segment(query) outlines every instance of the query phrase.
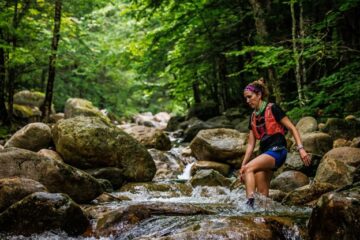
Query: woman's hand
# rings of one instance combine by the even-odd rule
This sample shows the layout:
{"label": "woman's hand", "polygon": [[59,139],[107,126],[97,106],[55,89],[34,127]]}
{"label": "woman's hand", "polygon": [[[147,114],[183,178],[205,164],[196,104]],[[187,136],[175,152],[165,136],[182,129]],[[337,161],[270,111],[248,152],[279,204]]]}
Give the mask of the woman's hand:
{"label": "woman's hand", "polygon": [[245,165],[246,164],[242,165],[240,170],[239,171],[240,181],[243,182],[245,181]]}
{"label": "woman's hand", "polygon": [[301,159],[303,162],[305,166],[310,166],[311,162],[311,157],[310,159],[309,153],[308,155],[304,148],[301,148],[299,151],[299,152]]}

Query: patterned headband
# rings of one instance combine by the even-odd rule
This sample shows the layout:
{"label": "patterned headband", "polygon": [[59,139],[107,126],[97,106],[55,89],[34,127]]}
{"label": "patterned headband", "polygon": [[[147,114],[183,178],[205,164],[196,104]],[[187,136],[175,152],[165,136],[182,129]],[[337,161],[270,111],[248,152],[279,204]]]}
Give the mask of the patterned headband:
{"label": "patterned headband", "polygon": [[253,85],[250,84],[246,86],[244,90],[245,91],[250,91],[256,93],[262,92],[261,91],[261,89]]}

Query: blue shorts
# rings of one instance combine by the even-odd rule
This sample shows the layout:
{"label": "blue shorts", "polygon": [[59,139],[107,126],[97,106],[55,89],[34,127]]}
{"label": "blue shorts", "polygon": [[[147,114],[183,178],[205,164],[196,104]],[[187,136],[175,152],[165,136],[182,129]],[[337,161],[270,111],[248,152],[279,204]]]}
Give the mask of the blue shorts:
{"label": "blue shorts", "polygon": [[283,149],[276,149],[278,150],[272,149],[270,149],[264,152],[263,154],[266,154],[272,156],[275,160],[275,166],[273,170],[275,170],[281,167],[284,163],[286,159],[287,153],[287,149],[285,148],[281,148]]}

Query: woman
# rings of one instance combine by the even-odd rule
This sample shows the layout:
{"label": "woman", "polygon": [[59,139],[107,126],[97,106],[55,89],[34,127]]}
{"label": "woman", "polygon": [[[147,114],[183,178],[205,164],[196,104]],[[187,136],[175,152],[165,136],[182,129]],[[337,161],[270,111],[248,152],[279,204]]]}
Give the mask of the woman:
{"label": "woman", "polygon": [[[269,186],[273,171],[282,166],[286,159],[287,152],[285,134],[288,129],[291,132],[297,144],[297,149],[304,164],[309,167],[311,161],[302,144],[299,133],[296,128],[285,114],[280,107],[275,104],[267,103],[268,91],[262,79],[260,79],[246,86],[244,90],[244,96],[250,107],[254,110],[250,118],[248,143],[246,151],[240,171],[240,179],[245,182],[246,187],[247,203],[250,207],[254,208],[254,195],[255,189],[260,193],[266,196],[269,196]],[[255,146],[256,140],[260,140],[260,150],[261,154],[254,159],[250,160],[252,154]]]}

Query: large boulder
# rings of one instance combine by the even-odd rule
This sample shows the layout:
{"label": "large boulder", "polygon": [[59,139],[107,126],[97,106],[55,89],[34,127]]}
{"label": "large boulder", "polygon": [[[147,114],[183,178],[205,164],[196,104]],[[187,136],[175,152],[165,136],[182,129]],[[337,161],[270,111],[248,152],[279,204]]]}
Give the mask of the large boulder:
{"label": "large boulder", "polygon": [[216,129],[212,129],[204,130],[200,131],[192,141],[190,147],[193,153],[197,159],[202,160],[208,160],[221,162],[225,162],[229,159],[234,159],[240,157],[245,153],[246,149],[246,142],[247,134],[238,132],[237,130],[229,129],[220,128]]}
{"label": "large boulder", "polygon": [[10,206],[16,202],[29,195],[35,192],[46,192],[47,190],[45,186],[38,182],[30,179],[24,178],[12,177],[14,178],[4,178],[0,179],[0,213]]}
{"label": "large boulder", "polygon": [[349,239],[359,239],[360,233],[360,223],[359,219],[360,215],[360,186],[358,186],[348,190],[340,192],[332,192],[322,196],[317,202],[316,206],[313,210],[308,223],[309,235],[310,239],[326,240]]}
{"label": "large boulder", "polygon": [[54,193],[54,194],[42,192],[36,192],[26,197],[20,201],[14,204],[5,211],[0,214],[0,231],[18,235],[30,235],[34,233],[40,233],[49,230],[55,230],[59,229],[64,231],[71,235],[78,235],[84,233],[90,223],[87,218],[79,206],[70,199],[67,195],[59,193]]}
{"label": "large boulder", "polygon": [[116,167],[122,170],[122,173],[126,180],[131,181],[151,181],[156,171],[155,163],[145,147],[136,141],[136,140],[120,129],[104,122],[100,118],[94,117],[83,117],[81,116],[63,120],[56,123],[52,130],[54,142],[56,147],[56,151],[63,157],[64,162],[82,169],[86,169],[108,167]]}
{"label": "large boulder", "polygon": [[45,99],[45,94],[41,92],[25,90],[21,91],[20,91],[14,94],[14,104],[23,105],[33,107],[37,107],[39,110]]}
{"label": "large boulder", "polygon": [[185,168],[184,164],[179,157],[177,157],[168,152],[163,152],[159,150],[155,149],[150,149],[149,152],[154,160],[157,170],[154,180],[175,179],[177,179],[177,176],[182,174]]}
{"label": "large boulder", "polygon": [[351,140],[355,137],[356,137],[360,136],[360,121],[354,118],[354,119],[351,118],[349,119],[329,118],[325,124],[320,130],[323,132],[328,133],[333,139],[342,138],[346,139]]}
{"label": "large boulder", "polygon": [[223,163],[216,162],[212,161],[197,161],[192,165],[191,170],[191,175],[195,175],[196,172],[200,170],[207,169],[212,169],[217,171],[223,175],[227,177],[230,172],[230,165]]}
{"label": "large boulder", "polygon": [[171,149],[171,143],[169,137],[161,130],[156,128],[143,126],[139,125],[138,125],[133,126],[128,128],[125,128],[124,131],[141,143],[147,148],[153,148],[166,151]]}
{"label": "large boulder", "polygon": [[360,165],[360,148],[343,147],[333,149],[324,155],[318,167],[315,178],[314,180],[318,182],[324,182],[332,184],[339,187],[347,185],[352,183],[355,171]]}
{"label": "large boulder", "polygon": [[15,176],[19,177],[28,178],[39,182],[45,186],[50,192],[59,192],[68,194],[71,198],[80,203],[88,202],[94,199],[103,192],[103,190],[99,182],[88,174],[61,162],[37,154],[31,151],[15,148],[8,148],[0,152],[0,178],[6,178]]}
{"label": "large boulder", "polygon": [[5,148],[11,147],[15,147],[29,150],[34,151],[38,151],[43,148],[48,148],[52,140],[50,127],[43,123],[37,122],[35,123],[31,123],[22,128],[15,133],[5,144]]}
{"label": "large boulder", "polygon": [[93,103],[88,100],[79,98],[70,98],[66,101],[64,109],[64,115],[66,119],[68,118],[72,118],[77,116],[81,116],[98,117],[102,119],[107,122],[110,122],[110,119],[105,115],[96,107],[93,104]]}
{"label": "large boulder", "polygon": [[297,171],[288,171],[281,173],[281,174],[271,181],[270,187],[276,189],[278,189],[285,192],[289,192],[295,189],[303,186],[308,184],[309,183],[309,179],[306,175],[301,172]]}

